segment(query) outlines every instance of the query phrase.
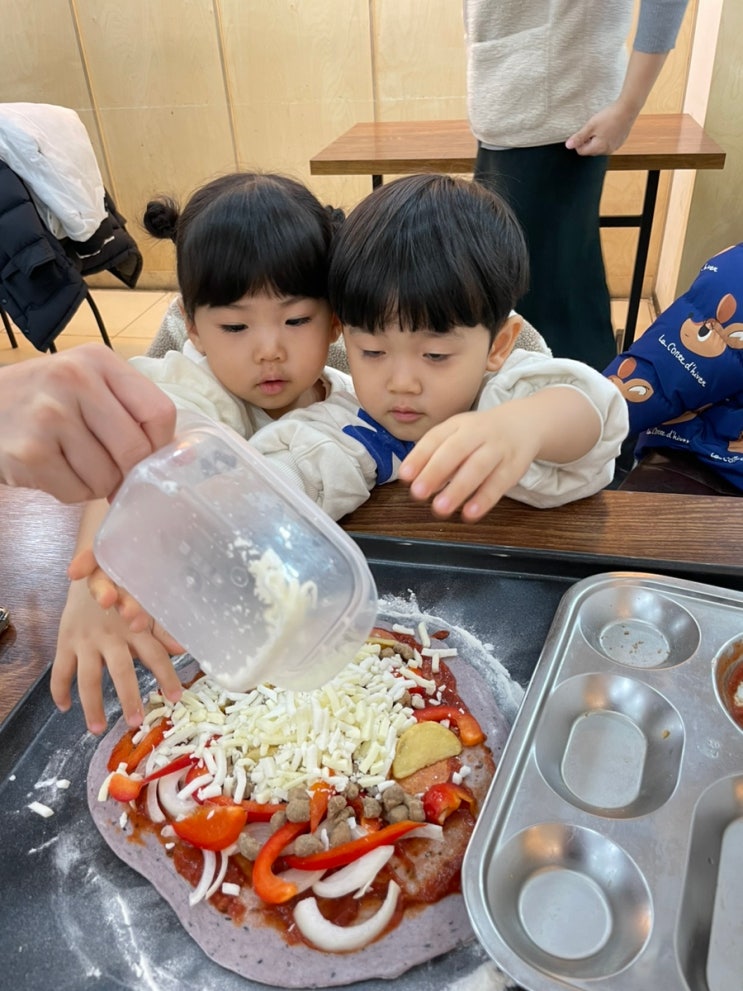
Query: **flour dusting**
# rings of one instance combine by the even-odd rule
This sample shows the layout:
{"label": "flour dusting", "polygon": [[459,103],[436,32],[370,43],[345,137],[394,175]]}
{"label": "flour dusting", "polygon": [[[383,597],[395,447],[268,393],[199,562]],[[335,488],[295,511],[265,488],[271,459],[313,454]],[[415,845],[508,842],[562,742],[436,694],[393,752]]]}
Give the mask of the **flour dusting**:
{"label": "flour dusting", "polygon": [[461,978],[449,985],[446,991],[503,991],[516,986],[491,962],[487,962],[471,973]]}
{"label": "flour dusting", "polygon": [[460,656],[469,663],[486,679],[501,712],[510,726],[513,722],[524,695],[524,688],[515,681],[499,659],[494,656],[492,644],[483,642],[472,633],[458,625],[453,617],[446,618],[426,613],[418,603],[415,593],[409,590],[407,598],[397,597],[383,597],[379,603],[380,618],[403,625],[416,625],[422,621],[431,632],[440,629],[449,629],[451,645],[459,647]]}

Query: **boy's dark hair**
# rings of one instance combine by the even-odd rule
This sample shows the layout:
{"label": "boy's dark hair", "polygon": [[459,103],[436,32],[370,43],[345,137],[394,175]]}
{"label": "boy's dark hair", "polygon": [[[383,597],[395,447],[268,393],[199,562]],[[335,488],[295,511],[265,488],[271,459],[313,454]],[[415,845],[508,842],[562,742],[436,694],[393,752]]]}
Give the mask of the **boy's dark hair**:
{"label": "boy's dark hair", "polygon": [[430,329],[443,333],[455,326],[485,325],[493,338],[528,287],[528,258],[524,235],[510,208],[495,194],[477,183],[446,175],[428,174],[403,177],[377,189],[352,210],[333,242],[329,277],[329,302],[342,323],[374,333],[393,321],[406,330]]}
{"label": "boy's dark hair", "polygon": [[333,233],[344,215],[322,205],[308,188],[296,180],[281,175],[241,172],[222,176],[202,186],[189,199],[182,211],[174,200],[163,196],[148,203],[143,220],[145,228],[155,237],[172,239],[176,246],[177,277],[186,315],[192,319],[197,306],[225,306],[248,294],[263,292],[278,295],[327,298],[328,253]]}

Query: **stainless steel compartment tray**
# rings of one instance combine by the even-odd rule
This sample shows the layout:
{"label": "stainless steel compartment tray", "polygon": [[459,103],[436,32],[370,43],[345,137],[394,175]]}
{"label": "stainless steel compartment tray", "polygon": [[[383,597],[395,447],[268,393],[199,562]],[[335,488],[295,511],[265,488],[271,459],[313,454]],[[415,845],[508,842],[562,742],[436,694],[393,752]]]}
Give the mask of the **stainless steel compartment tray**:
{"label": "stainless steel compartment tray", "polygon": [[743,706],[737,710],[730,699],[743,671],[743,594],[689,581],[634,573],[610,573],[581,580],[563,596],[474,833],[463,867],[463,890],[474,929],[487,952],[504,971],[530,991],[576,988],[617,991],[657,988],[696,991],[740,991],[743,981],[739,950],[743,923]]}

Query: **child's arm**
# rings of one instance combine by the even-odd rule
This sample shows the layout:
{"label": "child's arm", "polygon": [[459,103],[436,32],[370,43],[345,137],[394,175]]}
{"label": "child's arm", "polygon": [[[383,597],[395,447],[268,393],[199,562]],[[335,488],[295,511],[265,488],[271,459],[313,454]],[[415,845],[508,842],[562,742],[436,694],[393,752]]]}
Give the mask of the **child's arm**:
{"label": "child's arm", "polygon": [[336,391],[330,398],[300,410],[293,411],[257,431],[250,440],[251,445],[266,457],[272,466],[292,484],[301,490],[336,521],[365,502],[375,485],[388,479],[379,477],[379,462],[392,461],[392,454],[387,451],[377,430],[359,416],[358,400],[352,393]]}
{"label": "child's arm", "polygon": [[561,359],[522,358],[492,378],[481,399],[481,409],[456,416],[429,431],[403,462],[398,477],[411,484],[413,498],[433,500],[432,507],[437,516],[448,517],[461,507],[464,519],[479,520],[503,495],[541,507],[553,506],[590,495],[604,487],[613,478],[614,462],[627,431],[627,407],[617,390],[601,374],[583,365]]}
{"label": "child's arm", "polygon": [[[77,677],[78,690],[89,730],[95,733],[103,732],[106,725],[102,694],[102,677],[104,669],[108,668],[128,724],[137,727],[144,717],[133,659],[137,657],[155,676],[164,694],[175,702],[180,696],[182,688],[168,653],[178,653],[181,647],[151,621],[145,631],[134,633],[117,613],[102,609],[91,595],[85,581],[72,581],[61,620],[56,653],[51,676],[51,691],[54,702],[64,712],[71,707],[71,685]],[[89,505],[84,512],[78,542],[78,550],[89,546],[108,505],[104,500]]]}

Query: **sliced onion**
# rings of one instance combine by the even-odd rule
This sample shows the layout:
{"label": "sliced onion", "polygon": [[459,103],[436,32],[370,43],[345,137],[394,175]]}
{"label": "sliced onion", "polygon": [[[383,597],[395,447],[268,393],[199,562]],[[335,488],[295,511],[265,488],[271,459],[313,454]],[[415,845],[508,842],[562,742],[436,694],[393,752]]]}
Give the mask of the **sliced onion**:
{"label": "sliced onion", "polygon": [[404,835],[403,839],[422,838],[440,842],[444,839],[443,830],[443,826],[433,823],[425,823]]}
{"label": "sliced onion", "polygon": [[146,789],[146,809],[148,818],[155,823],[160,823],[165,821],[166,817],[162,810],[158,801],[157,780],[147,784]]}
{"label": "sliced onion", "polygon": [[[211,773],[205,772],[192,780],[177,792],[177,799],[184,800],[194,794],[200,789],[212,783],[213,777]],[[178,771],[179,775],[182,774],[182,771]]]}
{"label": "sliced onion", "polygon": [[301,870],[297,868],[291,868],[276,875],[277,877],[286,882],[296,885],[298,894],[307,890],[320,880],[326,872],[325,869],[313,871]]}
{"label": "sliced onion", "polygon": [[329,952],[345,952],[361,949],[380,935],[392,919],[396,906],[400,890],[396,882],[390,881],[384,903],[374,915],[363,922],[354,926],[342,927],[330,922],[321,913],[314,897],[305,898],[298,903],[294,910],[294,919],[300,931],[316,948]]}
{"label": "sliced onion", "polygon": [[203,858],[203,865],[201,877],[197,885],[189,895],[189,905],[194,906],[206,896],[207,892],[211,885],[214,878],[216,862],[216,855],[213,851],[207,850],[202,850]]}
{"label": "sliced onion", "polygon": [[269,822],[259,822],[248,822],[242,831],[249,835],[261,846],[267,841],[274,832],[273,828]]}
{"label": "sliced onion", "polygon": [[185,772],[181,770],[177,770],[157,780],[157,790],[159,802],[166,813],[173,819],[188,815],[198,807],[196,801],[192,798],[181,799],[178,794],[178,787],[179,781]]}
{"label": "sliced onion", "polygon": [[229,861],[229,857],[225,851],[220,851],[220,866],[215,878],[204,896],[205,900],[208,900],[219,888],[225,876]]}
{"label": "sliced onion", "polygon": [[320,897],[335,898],[354,892],[363,893],[392,855],[394,851],[394,845],[384,845],[371,850],[323,880],[318,881],[312,885],[314,893]]}

